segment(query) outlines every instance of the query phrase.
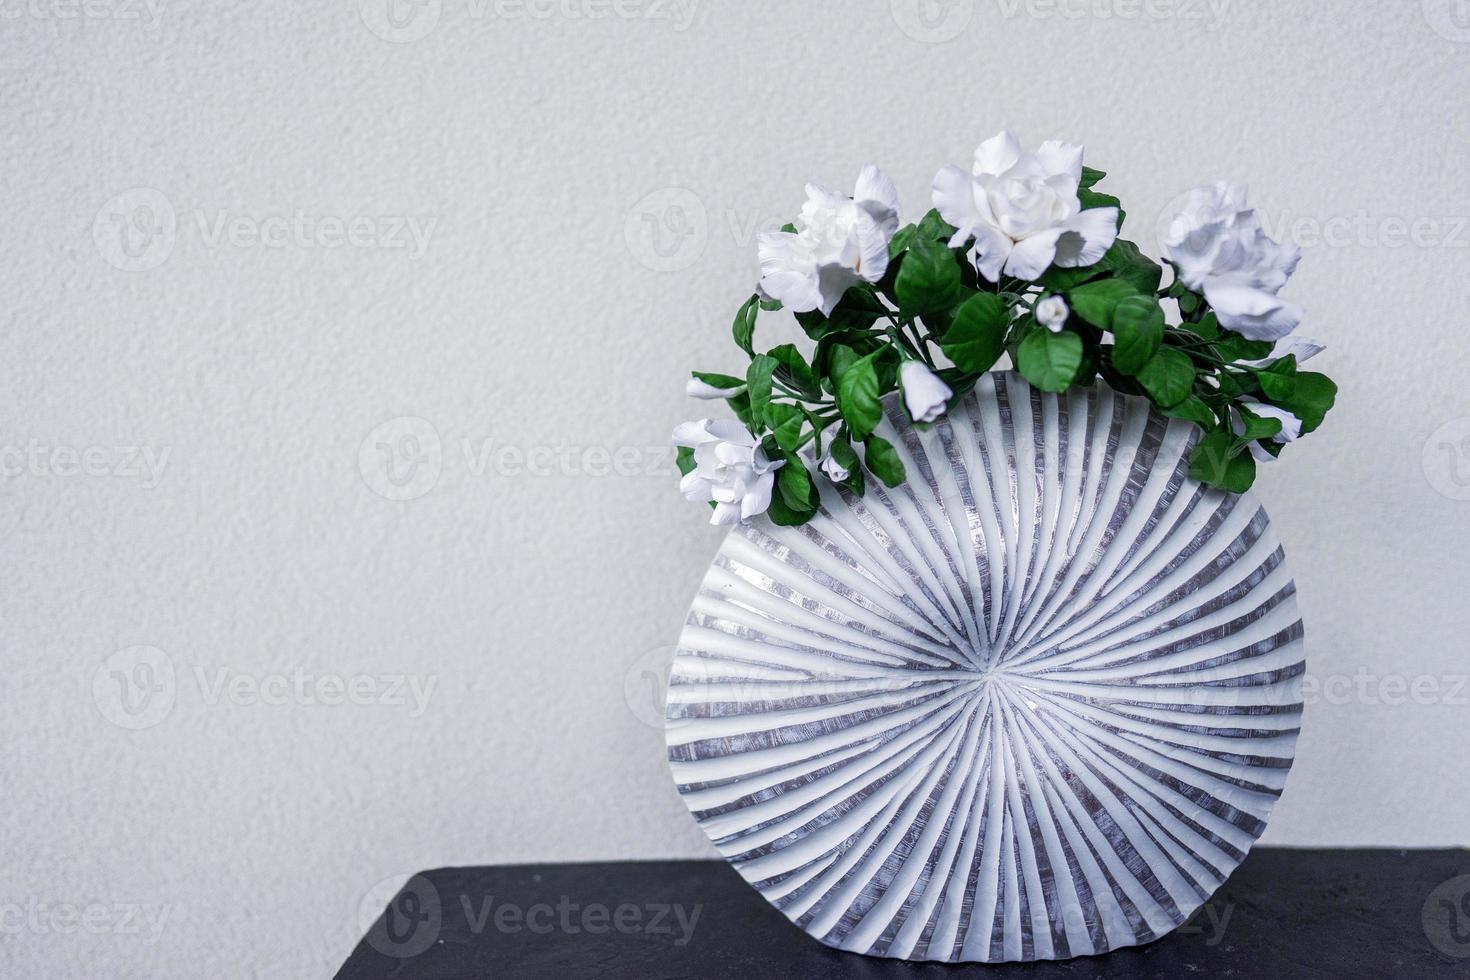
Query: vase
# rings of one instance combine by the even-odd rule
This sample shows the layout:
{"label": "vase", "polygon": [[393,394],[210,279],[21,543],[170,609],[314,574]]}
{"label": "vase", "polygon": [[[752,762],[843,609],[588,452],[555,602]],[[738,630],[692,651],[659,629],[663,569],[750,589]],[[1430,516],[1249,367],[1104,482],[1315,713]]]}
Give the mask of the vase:
{"label": "vase", "polygon": [[1160,415],[1147,401],[1101,386],[1049,395],[1010,373],[992,373],[932,425],[916,426],[890,397],[878,432],[896,446],[908,478],[894,489],[871,480],[862,498],[822,481],[820,512],[804,527],[779,527],[762,517],[734,528],[723,542],[694,599],[671,669],[667,702],[667,753],[677,789],[718,850],[768,901],[814,937],[837,949],[913,960],[997,962],[1060,959],[1146,943],[1179,926],[1217,890],[1262,832],[1288,773],[1300,724],[1303,631],[1290,575],[1267,515],[1254,498],[1206,487],[1187,474],[1196,426]]}

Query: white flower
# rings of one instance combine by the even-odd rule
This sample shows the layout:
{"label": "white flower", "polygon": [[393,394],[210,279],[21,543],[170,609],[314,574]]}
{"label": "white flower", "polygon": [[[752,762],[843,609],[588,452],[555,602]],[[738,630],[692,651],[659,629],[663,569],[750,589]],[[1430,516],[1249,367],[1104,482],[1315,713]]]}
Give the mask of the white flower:
{"label": "white flower", "polygon": [[1062,330],[1070,311],[1064,299],[1056,294],[1047,297],[1036,304],[1034,311],[1034,318],[1041,324],[1054,333]]}
{"label": "white flower", "polygon": [[697,377],[691,377],[686,384],[686,394],[695,398],[709,400],[726,399],[741,392],[747,386],[743,384],[726,388],[717,387]]}
{"label": "white flower", "polygon": [[794,223],[797,232],[769,232],[759,235],[758,248],[762,275],[758,291],[798,313],[819,309],[828,316],[847,289],[857,281],[878,282],[888,267],[888,245],[899,225],[898,199],[894,185],[879,168],[869,163],[861,170],[852,199],[812,183],[806,186],[807,201]]}
{"label": "white flower", "polygon": [[1164,245],[1166,253],[1175,264],[1183,284],[1204,295],[1222,325],[1252,340],[1278,340],[1294,330],[1304,313],[1300,307],[1276,296],[1297,265],[1301,254],[1296,246],[1278,244],[1261,229],[1252,210],[1246,208],[1246,185],[1217,182],[1191,190],[1183,211],[1172,220]]}
{"label": "white flower", "polygon": [[687,499],[696,502],[716,502],[711,524],[729,525],[762,513],[769,507],[776,472],[786,461],[770,461],[754,436],[737,421],[704,419],[681,424],[673,431],[673,444],[693,448],[696,467],[681,479],[680,490]]}
{"label": "white flower", "polygon": [[1298,365],[1326,350],[1324,344],[1301,335],[1292,334],[1277,341],[1271,353],[1264,359],[1239,362],[1247,365],[1260,368],[1267,367],[1274,362],[1289,355],[1294,355]]}
{"label": "white flower", "polygon": [[993,282],[1002,274],[1034,281],[1052,265],[1074,267],[1094,265],[1116,241],[1118,208],[1110,207],[1082,210],[1078,195],[1084,147],[1055,141],[1043,142],[1035,152],[1022,152],[1017,135],[1006,129],[976,149],[972,175],[952,165],[941,170],[933,181],[933,202],[943,219],[958,229],[949,244],[954,247],[974,238],[971,257],[980,273]]}
{"label": "white flower", "polygon": [[[1276,419],[1281,422],[1281,431],[1271,438],[1273,442],[1284,444],[1294,441],[1301,436],[1301,420],[1291,412],[1276,406],[1247,398],[1241,400],[1249,405],[1249,409],[1253,414],[1263,418]],[[1252,440],[1249,447],[1253,457],[1258,461],[1264,462],[1276,458]],[[1245,432],[1244,420],[1237,411],[1232,410],[1231,427],[1237,436]]]}
{"label": "white flower", "polygon": [[906,406],[911,417],[917,422],[932,422],[944,413],[948,402],[953,394],[952,390],[922,362],[914,360],[905,360],[900,369],[900,379]]}
{"label": "white flower", "polygon": [[848,479],[850,475],[850,471],[829,454],[822,459],[820,466],[823,473],[835,483],[840,483]]}

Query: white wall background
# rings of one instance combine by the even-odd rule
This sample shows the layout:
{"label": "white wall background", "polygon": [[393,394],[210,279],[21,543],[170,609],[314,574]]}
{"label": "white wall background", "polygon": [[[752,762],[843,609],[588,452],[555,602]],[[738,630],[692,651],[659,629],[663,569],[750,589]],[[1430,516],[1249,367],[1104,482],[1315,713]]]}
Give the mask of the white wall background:
{"label": "white wall background", "polygon": [[[931,175],[1001,126],[1082,141],[1132,215],[1126,230],[1151,252],[1160,212],[1195,181],[1245,178],[1268,227],[1306,247],[1292,290],[1342,392],[1327,424],[1258,482],[1288,547],[1307,620],[1313,698],[1292,779],[1265,840],[1296,845],[1470,844],[1464,759],[1470,751],[1470,602],[1470,387],[1466,386],[1470,219],[1470,26],[1445,2],[1110,0],[872,0],[866,3],[558,0],[534,13],[491,0],[425,0],[405,27],[391,28],[382,3],[208,5],[177,0],[0,0],[0,142],[4,340],[0,368],[0,741],[0,973],[9,976],[328,976],[359,938],[358,904],[386,876],[432,865],[712,855],[667,778],[649,671],[666,655],[719,533],[677,495],[663,443],[673,422],[698,411],[680,392],[687,368],[736,368],[727,323],[755,277],[754,233],[790,218],[810,177],[843,187],[869,158],[895,175],[910,216],[925,210]],[[543,476],[518,471],[505,449],[558,453]],[[90,932],[53,916],[65,904],[100,907]],[[625,475],[607,474],[602,450],[622,451]],[[400,453],[393,486],[376,443]]]}

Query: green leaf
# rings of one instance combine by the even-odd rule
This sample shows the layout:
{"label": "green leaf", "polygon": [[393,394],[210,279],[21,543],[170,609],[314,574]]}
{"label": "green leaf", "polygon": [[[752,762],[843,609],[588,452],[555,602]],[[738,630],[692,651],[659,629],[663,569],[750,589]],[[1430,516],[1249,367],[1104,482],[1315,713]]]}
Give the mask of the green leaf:
{"label": "green leaf", "polygon": [[864,283],[847,290],[834,308],[829,318],[818,310],[796,313],[795,318],[809,338],[817,340],[834,333],[849,331],[867,331],[878,317],[887,311]]}
{"label": "green leaf", "polygon": [[1289,355],[1278,360],[1266,369],[1251,369],[1265,396],[1270,401],[1277,402],[1290,398],[1296,387],[1296,364],[1294,356]]}
{"label": "green leaf", "polygon": [[1270,341],[1252,341],[1230,330],[1221,329],[1220,338],[1215,344],[1216,349],[1221,358],[1228,362],[1243,360],[1257,360],[1267,357],[1275,345]]}
{"label": "green leaf", "polygon": [[955,227],[945,222],[936,209],[931,209],[920,220],[916,229],[918,237],[929,241],[941,240],[947,243],[957,230]]}
{"label": "green leaf", "polygon": [[1151,295],[1158,291],[1162,276],[1162,268],[1142,253],[1136,244],[1119,238],[1103,257],[1098,264],[1114,273],[1117,277],[1130,284],[1141,293]]}
{"label": "green leaf", "polygon": [[1283,427],[1280,419],[1263,417],[1254,413],[1245,405],[1237,404],[1236,409],[1242,422],[1242,431],[1237,434],[1237,438],[1246,442],[1269,438],[1278,435]]}
{"label": "green leaf", "polygon": [[1135,295],[1121,299],[1114,308],[1111,327],[1115,343],[1112,353],[1112,365],[1125,374],[1133,375],[1140,371],[1159,349],[1164,334],[1164,312],[1153,296]]}
{"label": "green leaf", "polygon": [[905,480],[905,468],[892,444],[881,437],[871,434],[864,440],[866,467],[876,476],[889,487],[896,487]]}
{"label": "green leaf", "polygon": [[1113,312],[1120,300],[1138,295],[1138,291],[1129,283],[1120,279],[1109,278],[1083,284],[1068,291],[1066,295],[1069,306],[1076,315],[1101,330],[1110,330]]}
{"label": "green leaf", "polygon": [[754,357],[747,371],[747,393],[749,397],[752,414],[759,419],[764,419],[772,394],[772,376],[779,362],[775,358],[762,354]]}
{"label": "green leaf", "polygon": [[753,294],[740,308],[734,320],[732,331],[736,344],[749,355],[754,356],[753,339],[754,329],[759,309],[759,294]]}
{"label": "green leaf", "polygon": [[1176,349],[1164,348],[1157,351],[1135,375],[1141,386],[1160,407],[1169,408],[1179,404],[1190,395],[1196,373],[1194,365],[1188,356]]}
{"label": "green leaf", "polygon": [[1092,190],[1079,188],[1078,199],[1082,209],[1087,210],[1106,207],[1113,207],[1118,209],[1117,227],[1121,228],[1125,215],[1121,206],[1121,202],[1117,197]]}
{"label": "green leaf", "polygon": [[686,475],[694,470],[696,466],[694,455],[694,451],[692,447],[682,446],[677,449],[676,462],[681,475]]}
{"label": "green leaf", "polygon": [[1298,417],[1302,423],[1302,434],[1312,432],[1320,425],[1328,411],[1334,406],[1337,389],[1337,385],[1324,375],[1316,372],[1297,372],[1294,387],[1289,397],[1275,403]]}
{"label": "green leaf", "polygon": [[1079,189],[1089,189],[1106,176],[1106,172],[1083,166],[1081,172],[1081,177],[1079,183]]}
{"label": "green leaf", "polygon": [[727,403],[740,422],[754,432],[760,427],[751,407],[748,389],[726,399]]}
{"label": "green leaf", "polygon": [[807,415],[798,406],[779,402],[771,402],[766,409],[765,417],[777,444],[784,450],[793,453],[798,449]]}
{"label": "green leaf", "polygon": [[901,308],[910,314],[920,314],[932,310],[941,310],[952,306],[957,298],[961,283],[960,268],[951,250],[942,244],[920,237],[914,240],[903,257],[895,284],[896,297]]}
{"label": "green leaf", "polygon": [[1218,428],[1206,434],[1195,447],[1190,456],[1190,475],[1203,483],[1233,492],[1242,493],[1249,489],[1255,478],[1255,462],[1251,455],[1238,445],[1233,435],[1228,429]]}
{"label": "green leaf", "polygon": [[1215,426],[1217,420],[1213,411],[1197,396],[1191,394],[1178,404],[1161,410],[1164,415],[1189,421],[1194,422],[1207,430]]}
{"label": "green leaf", "polygon": [[1083,360],[1083,344],[1080,336],[1067,330],[1056,334],[1042,327],[1030,332],[1022,341],[1017,352],[1017,368],[1030,383],[1043,391],[1060,392],[1066,389],[1073,381]]}
{"label": "green leaf", "polygon": [[959,306],[950,325],[941,338],[940,345],[945,355],[960,369],[969,372],[984,372],[990,369],[1002,354],[1009,320],[1007,306],[1000,297],[992,293],[976,293]]}
{"label": "green leaf", "polygon": [[1181,312],[1186,315],[1190,315],[1198,308],[1201,301],[1199,295],[1185,289],[1176,299]]}
{"label": "green leaf", "polygon": [[882,417],[881,404],[879,400],[879,382],[874,362],[878,354],[876,352],[854,362],[842,372],[837,379],[836,402],[842,417],[855,437],[861,439],[865,438],[875,429]]}
{"label": "green leaf", "polygon": [[784,455],[785,463],[777,472],[776,483],[778,493],[773,495],[773,502],[778,497],[793,511],[814,511],[819,503],[819,495],[803,460],[800,456],[794,453],[788,453]]}
{"label": "green leaf", "polygon": [[776,374],[783,382],[809,400],[819,399],[821,395],[820,385],[815,373],[794,345],[784,344],[769,350],[768,355],[778,361]]}
{"label": "green leaf", "polygon": [[759,307],[761,311],[773,312],[781,310],[784,307],[781,301],[774,299],[759,299]]}
{"label": "green leaf", "polygon": [[745,379],[719,373],[692,371],[691,375],[696,379],[700,380],[713,387],[722,389],[737,388],[746,384]]}
{"label": "green leaf", "polygon": [[832,440],[828,451],[831,457],[841,466],[848,471],[848,478],[840,484],[860,496],[865,493],[865,479],[863,475],[862,464],[852,446],[847,431],[843,430]]}
{"label": "green leaf", "polygon": [[917,226],[910,224],[900,228],[889,242],[888,251],[890,260],[902,253],[910,242],[918,232]]}

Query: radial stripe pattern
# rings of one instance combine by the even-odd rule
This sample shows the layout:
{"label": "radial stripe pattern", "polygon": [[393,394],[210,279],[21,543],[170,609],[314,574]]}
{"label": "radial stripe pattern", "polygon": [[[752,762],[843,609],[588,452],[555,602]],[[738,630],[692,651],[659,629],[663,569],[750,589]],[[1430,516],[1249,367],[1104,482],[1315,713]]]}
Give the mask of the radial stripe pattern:
{"label": "radial stripe pattern", "polygon": [[1179,925],[1220,886],[1261,833],[1291,765],[1301,714],[1302,634],[1293,585],[1266,515],[1252,497],[1208,489],[1187,476],[1187,456],[1199,430],[1103,387],[1057,395],[1040,393],[1013,374],[991,374],[942,421],[921,431],[892,403],[881,430],[902,456],[909,478],[896,490],[873,485],[861,500],[824,484],[821,512],[804,528],[781,528],[761,519],[731,531],[695,597],[669,679],[667,749],[676,785],[702,827],[733,866],[792,921],[830,946],[876,955],[940,961],[1022,961],[1065,958],[1148,942]]}

